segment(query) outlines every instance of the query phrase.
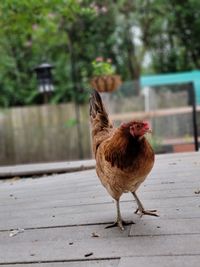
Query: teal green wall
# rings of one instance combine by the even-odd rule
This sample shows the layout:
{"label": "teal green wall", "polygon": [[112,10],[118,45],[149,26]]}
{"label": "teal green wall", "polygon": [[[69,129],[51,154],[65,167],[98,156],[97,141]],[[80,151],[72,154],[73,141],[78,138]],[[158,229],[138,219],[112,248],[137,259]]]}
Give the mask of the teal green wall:
{"label": "teal green wall", "polygon": [[141,85],[142,87],[149,86],[159,86],[163,85],[182,84],[192,82],[194,86],[196,95],[196,103],[199,104],[200,104],[200,71],[196,70],[188,72],[174,73],[164,74],[154,75],[142,76],[140,80]]}

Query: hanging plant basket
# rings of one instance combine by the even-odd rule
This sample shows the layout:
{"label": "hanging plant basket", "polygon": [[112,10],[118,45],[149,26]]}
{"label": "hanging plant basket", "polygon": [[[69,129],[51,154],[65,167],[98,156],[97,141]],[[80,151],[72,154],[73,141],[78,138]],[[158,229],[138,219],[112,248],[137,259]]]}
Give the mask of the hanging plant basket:
{"label": "hanging plant basket", "polygon": [[122,83],[121,79],[119,75],[99,75],[101,76],[96,76],[92,78],[90,82],[91,86],[99,92],[112,92],[116,90],[121,84]]}

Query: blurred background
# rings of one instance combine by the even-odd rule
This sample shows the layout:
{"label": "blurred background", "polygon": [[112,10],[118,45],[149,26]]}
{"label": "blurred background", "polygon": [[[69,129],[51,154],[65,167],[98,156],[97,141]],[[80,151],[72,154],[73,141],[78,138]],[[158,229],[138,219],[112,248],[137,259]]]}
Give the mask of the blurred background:
{"label": "blurred background", "polygon": [[90,80],[94,72],[92,63],[96,58],[107,59],[121,77],[122,83],[118,89],[111,93],[101,93],[114,122],[117,126],[122,121],[133,119],[146,119],[151,122],[153,130],[151,141],[156,153],[191,151],[197,150],[199,146],[198,137],[200,102],[200,0],[194,0],[137,0],[133,1],[127,0],[101,0],[97,1],[87,0],[5,0],[0,2],[0,165],[6,165],[28,163],[63,161],[92,158],[90,142],[88,106],[88,99],[91,88]]}

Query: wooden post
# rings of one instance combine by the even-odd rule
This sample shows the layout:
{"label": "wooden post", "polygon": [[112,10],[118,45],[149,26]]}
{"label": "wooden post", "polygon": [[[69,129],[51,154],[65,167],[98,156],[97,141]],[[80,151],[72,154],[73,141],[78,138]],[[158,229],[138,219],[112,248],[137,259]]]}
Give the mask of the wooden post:
{"label": "wooden post", "polygon": [[188,84],[190,85],[189,88],[188,92],[189,100],[188,99],[189,105],[193,106],[192,107],[192,112],[193,128],[193,132],[195,148],[195,151],[198,151],[199,150],[198,139],[198,129],[197,125],[196,110],[196,99],[195,90],[193,84],[193,83]]}

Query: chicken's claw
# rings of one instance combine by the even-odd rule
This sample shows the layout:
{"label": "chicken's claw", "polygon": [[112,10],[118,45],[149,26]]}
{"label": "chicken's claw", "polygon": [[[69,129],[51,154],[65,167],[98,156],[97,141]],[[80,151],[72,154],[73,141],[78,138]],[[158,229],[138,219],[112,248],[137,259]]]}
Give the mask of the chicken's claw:
{"label": "chicken's claw", "polygon": [[[156,216],[154,217],[159,217],[159,216],[156,212],[158,211],[156,210],[146,210],[137,208],[135,212],[135,214],[138,214],[141,218],[143,215]],[[139,211],[139,215],[138,213]]]}
{"label": "chicken's claw", "polygon": [[119,220],[121,221],[117,221],[112,224],[105,227],[105,229],[116,227],[118,227],[123,231],[124,230],[124,226],[134,224],[134,222],[132,221],[127,221]]}

